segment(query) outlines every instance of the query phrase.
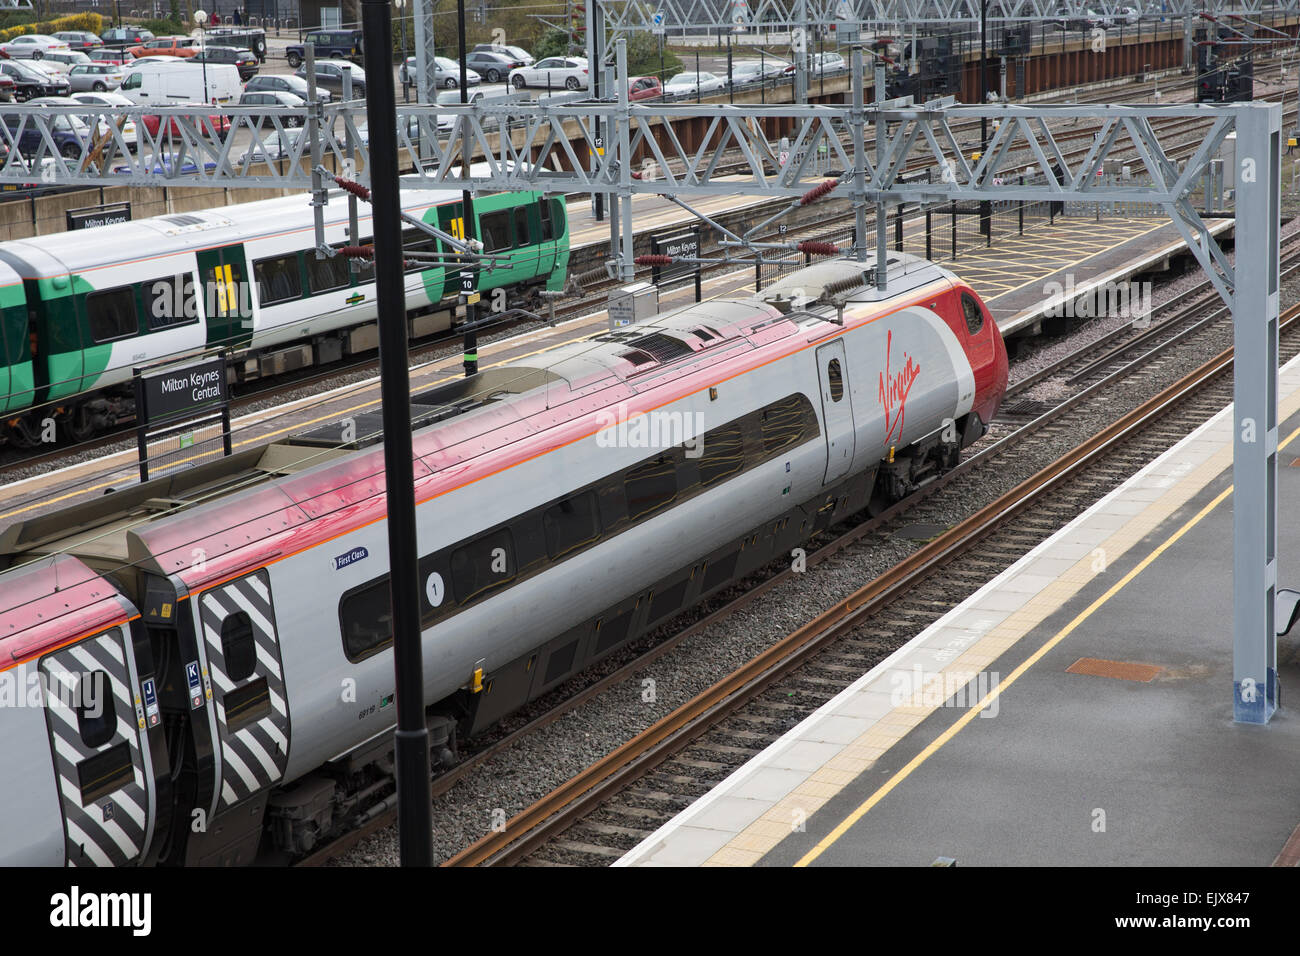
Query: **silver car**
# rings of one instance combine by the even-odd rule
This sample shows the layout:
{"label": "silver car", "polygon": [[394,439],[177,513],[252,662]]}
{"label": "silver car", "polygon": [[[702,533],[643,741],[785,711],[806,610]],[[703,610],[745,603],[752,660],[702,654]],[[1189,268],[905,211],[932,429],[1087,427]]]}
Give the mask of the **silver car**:
{"label": "silver car", "polygon": [[[435,71],[434,82],[435,86],[451,89],[459,88],[460,66],[457,62],[446,57],[435,56]],[[399,82],[416,84],[416,57],[407,57],[399,69]],[[482,80],[480,73],[466,67],[466,81],[469,86],[478,85]]]}
{"label": "silver car", "polygon": [[126,69],[119,65],[86,62],[88,63],[74,65],[68,77],[72,92],[104,92],[118,89],[122,82]]}

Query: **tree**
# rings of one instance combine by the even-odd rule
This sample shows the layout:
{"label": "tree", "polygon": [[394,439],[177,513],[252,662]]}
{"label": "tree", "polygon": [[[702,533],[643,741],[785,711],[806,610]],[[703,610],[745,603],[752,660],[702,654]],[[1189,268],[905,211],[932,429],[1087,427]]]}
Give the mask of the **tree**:
{"label": "tree", "polygon": [[537,61],[549,57],[566,56],[569,51],[569,36],[564,31],[550,28],[533,48],[532,54]]}

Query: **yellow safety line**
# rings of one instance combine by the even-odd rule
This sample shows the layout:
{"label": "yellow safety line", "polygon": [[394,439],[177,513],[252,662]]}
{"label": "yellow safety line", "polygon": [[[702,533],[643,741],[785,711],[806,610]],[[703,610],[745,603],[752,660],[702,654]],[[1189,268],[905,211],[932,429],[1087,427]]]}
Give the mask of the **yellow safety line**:
{"label": "yellow safety line", "polygon": [[[1135,567],[1046,642],[982,699],[896,773],[796,863],[795,867],[805,867],[814,861],[882,800],[1005,691],[1036,663],[1125,587],[1170,547],[1179,540],[1231,495],[1234,488],[1230,485],[1173,534],[1158,546]],[[1278,446],[1279,451],[1291,443],[1300,433],[1299,427]]]}

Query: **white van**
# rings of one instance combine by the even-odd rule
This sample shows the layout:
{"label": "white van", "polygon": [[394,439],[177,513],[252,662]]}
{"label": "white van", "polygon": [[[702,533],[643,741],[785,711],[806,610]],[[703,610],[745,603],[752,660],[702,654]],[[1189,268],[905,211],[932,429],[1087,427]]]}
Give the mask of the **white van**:
{"label": "white van", "polygon": [[220,104],[236,101],[242,92],[242,86],[237,67],[229,64],[196,64],[177,58],[169,58],[173,62],[151,62],[128,66],[119,91],[136,103],[147,105],[197,103]]}

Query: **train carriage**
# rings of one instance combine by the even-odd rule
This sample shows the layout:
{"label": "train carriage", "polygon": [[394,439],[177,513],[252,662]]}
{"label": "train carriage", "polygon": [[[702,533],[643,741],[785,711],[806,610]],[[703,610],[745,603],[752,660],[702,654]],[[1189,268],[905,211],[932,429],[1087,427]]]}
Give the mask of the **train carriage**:
{"label": "train carriage", "polygon": [[[51,416],[76,441],[131,414],[130,380],[136,367],[209,349],[231,349],[239,355],[233,369],[241,381],[332,361],[377,347],[373,268],[352,269],[343,255],[317,259],[311,209],[302,197],[287,197],[192,213],[185,213],[0,244],[0,400],[6,413],[49,403],[39,414],[9,416],[6,433],[23,446],[41,441],[42,420]],[[478,291],[539,285],[552,290],[563,287],[568,263],[568,228],[564,200],[535,193],[512,193],[483,197],[474,210],[479,232],[494,260],[476,279]],[[460,290],[458,270],[430,260],[413,260],[407,265],[406,309],[419,314],[454,301]],[[464,235],[460,192],[403,190],[404,210],[454,235]],[[348,244],[346,195],[337,190],[326,208],[325,237],[333,248]],[[442,242],[411,226],[402,233],[409,252],[445,252]],[[422,336],[450,328],[449,310],[415,322],[414,330]],[[368,214],[359,217],[362,245],[371,243]]]}
{"label": "train carriage", "polygon": [[[870,287],[866,264],[840,260],[805,269],[751,299],[705,302],[547,351],[544,361],[504,365],[412,396],[425,691],[435,764],[454,762],[457,737],[480,731],[588,665],[802,543],[817,530],[936,478],[985,430],[1005,392],[1008,360],[997,328],[974,293],[943,269],[908,256],[891,255],[888,293]],[[157,667],[158,700],[165,729],[170,820],[204,820],[200,829],[173,824],[145,849],[146,859],[171,863],[250,862],[259,851],[287,858],[308,852],[331,833],[390,806],[394,688],[383,465],[374,416],[361,415],[349,430],[330,424],[7,528],[0,541],[0,590],[28,587],[22,574],[51,560],[72,560],[112,584]],[[44,660],[45,649],[9,645],[4,628],[32,622],[28,610],[0,606],[0,649],[22,667]],[[31,746],[32,729],[5,729],[0,752]],[[64,819],[92,811],[81,800],[64,807]],[[21,847],[0,858],[33,860]]]}

